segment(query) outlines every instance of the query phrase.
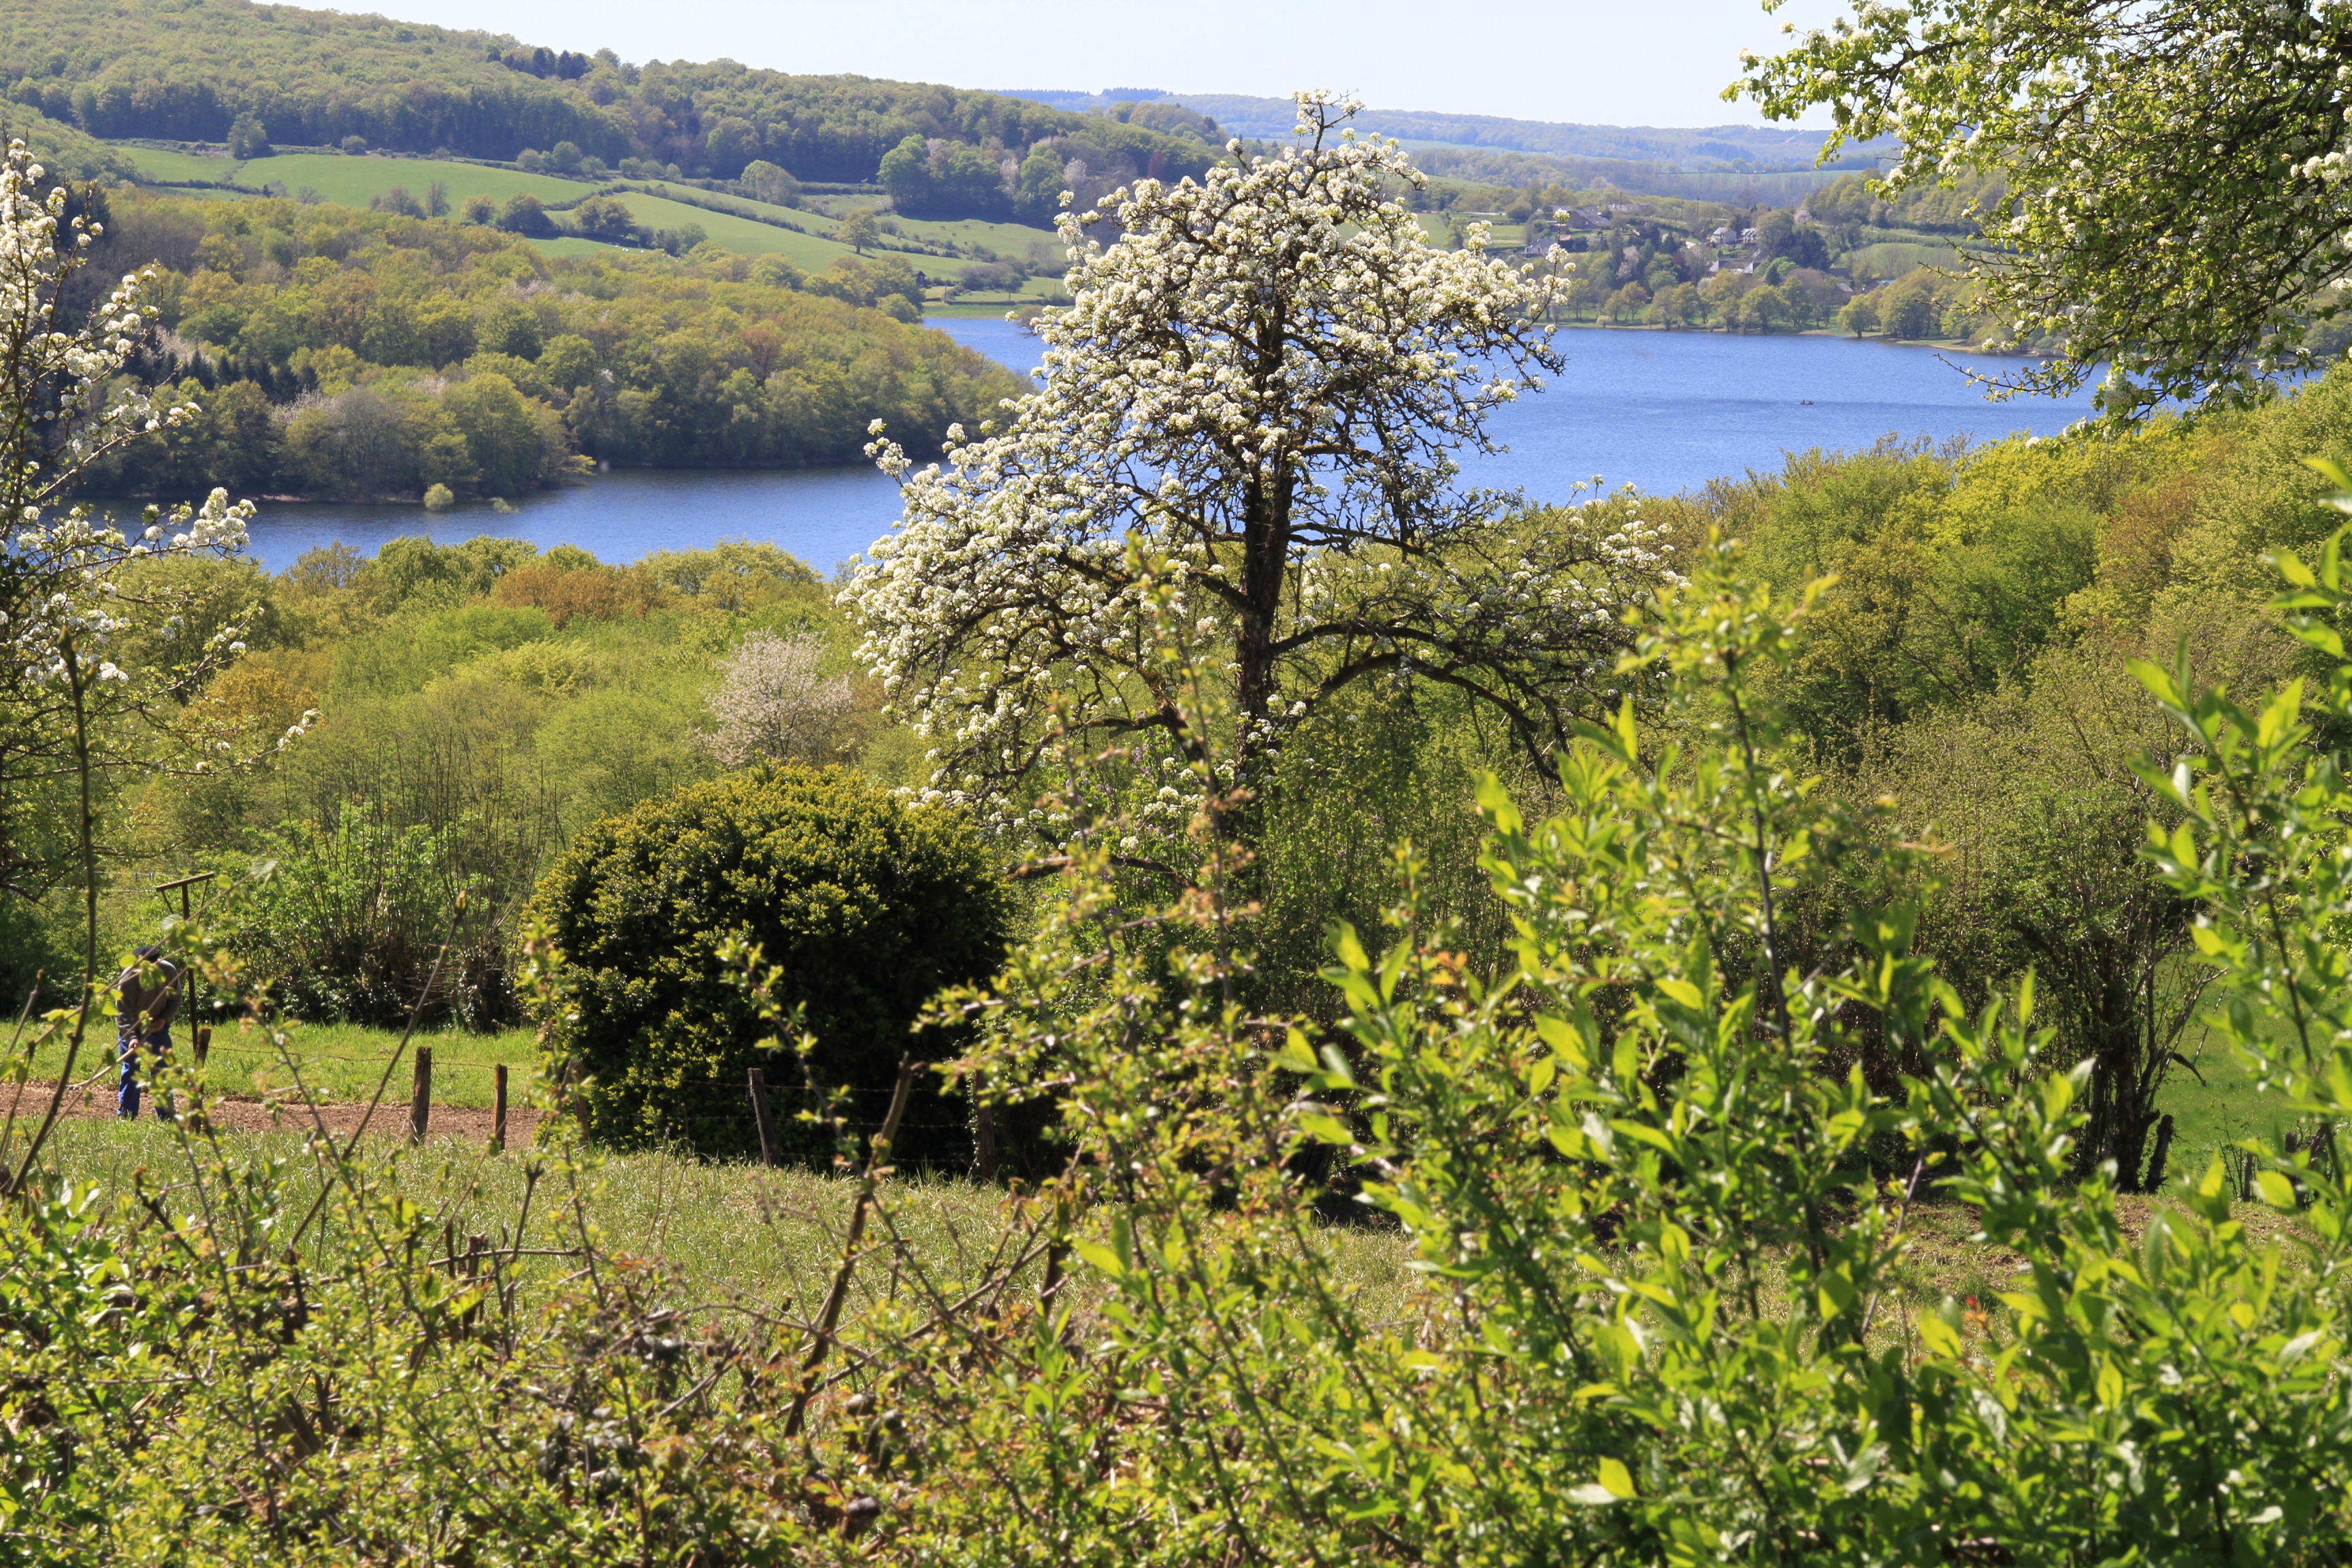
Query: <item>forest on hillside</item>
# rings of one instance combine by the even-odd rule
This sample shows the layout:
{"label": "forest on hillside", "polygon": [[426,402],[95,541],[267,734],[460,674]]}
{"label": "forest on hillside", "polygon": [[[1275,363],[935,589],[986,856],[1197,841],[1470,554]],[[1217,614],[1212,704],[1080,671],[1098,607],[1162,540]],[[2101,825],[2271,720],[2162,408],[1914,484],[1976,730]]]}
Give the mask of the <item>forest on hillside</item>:
{"label": "forest on hillside", "polygon": [[1134,174],[1199,174],[1211,152],[1198,140],[970,89],[845,77],[797,76],[722,61],[625,63],[611,52],[553,51],[499,35],[237,0],[194,0],[131,15],[101,0],[13,0],[0,7],[0,72],[9,101],[91,136],[328,147],[357,145],[504,160],[567,142],[616,168],[627,158],[729,180],[762,159],[810,181],[870,182],[885,154],[914,135],[1016,159],[1048,142],[1100,171],[1120,166]]}
{"label": "forest on hillside", "polygon": [[140,364],[142,376],[201,411],[192,422],[117,448],[88,476],[91,489],[139,495],[200,494],[218,484],[239,493],[344,499],[515,494],[557,482],[583,460],[625,466],[793,466],[856,461],[877,417],[933,451],[951,424],[977,421],[1015,385],[1009,372],[919,326],[916,275],[896,258],[844,261],[812,277],[779,256],[752,260],[706,249],[688,258],[617,249],[549,258],[523,238],[490,226],[281,199],[223,203],[126,193],[98,198],[108,232],[71,298],[86,303],[100,279],[157,264],[160,340]]}

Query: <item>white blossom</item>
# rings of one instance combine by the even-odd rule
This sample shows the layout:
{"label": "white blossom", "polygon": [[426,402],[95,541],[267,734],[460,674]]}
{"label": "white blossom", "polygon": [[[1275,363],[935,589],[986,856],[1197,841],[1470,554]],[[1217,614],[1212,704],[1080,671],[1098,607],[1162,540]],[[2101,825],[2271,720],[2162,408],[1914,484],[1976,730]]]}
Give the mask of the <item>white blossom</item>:
{"label": "white blossom", "polygon": [[789,637],[761,630],[751,634],[719,665],[722,681],[707,704],[719,727],[705,742],[711,752],[729,766],[740,766],[760,758],[811,762],[829,761],[844,723],[855,708],[848,678],[824,676],[825,648],[822,638],[807,632]]}
{"label": "white blossom", "polygon": [[[1021,802],[1039,765],[1066,759],[1067,736],[1168,736],[1188,725],[1168,661],[1231,675],[1239,779],[1333,692],[1357,679],[1398,668],[1475,684],[1538,744],[1575,705],[1583,670],[1612,663],[1621,610],[1656,579],[1654,542],[1645,531],[1598,539],[1574,512],[1513,532],[1513,500],[1462,489],[1457,452],[1493,449],[1485,416],[1561,363],[1538,320],[1549,282],[1484,253],[1483,232],[1454,253],[1432,246],[1394,190],[1422,179],[1393,144],[1344,129],[1356,106],[1310,93],[1298,100],[1311,143],[1213,168],[1202,183],[1142,181],[1060,221],[1073,303],[1041,319],[1044,386],[1014,400],[976,441],[951,431],[947,464],[919,468],[879,434],[868,451],[902,486],[903,520],[859,564],[842,595],[866,628],[860,656],[917,729],[941,741],[935,789],[988,804],[1000,825],[1028,819]],[[1153,804],[1210,787],[1197,754],[1134,761]]]}
{"label": "white blossom", "polygon": [[[156,556],[232,553],[244,546],[252,509],[216,489],[200,507],[152,508],[129,531],[89,504],[69,500],[95,460],[149,432],[186,423],[191,408],[152,396],[132,381],[133,361],[155,326],[152,269],[128,276],[101,296],[77,330],[62,325],[57,301],[96,226],[68,217],[65,190],[43,188],[44,174],[19,141],[0,160],[0,394],[15,416],[0,424],[0,545],[11,570],[0,578],[0,667],[12,689],[0,701],[0,798],[8,798],[13,770],[52,771],[74,760],[69,736],[79,727],[100,767],[168,768],[197,750],[238,760],[189,701],[246,643],[237,626],[173,660],[160,655],[181,637],[194,593],[144,569]],[[16,841],[8,824],[0,822],[0,861]]]}

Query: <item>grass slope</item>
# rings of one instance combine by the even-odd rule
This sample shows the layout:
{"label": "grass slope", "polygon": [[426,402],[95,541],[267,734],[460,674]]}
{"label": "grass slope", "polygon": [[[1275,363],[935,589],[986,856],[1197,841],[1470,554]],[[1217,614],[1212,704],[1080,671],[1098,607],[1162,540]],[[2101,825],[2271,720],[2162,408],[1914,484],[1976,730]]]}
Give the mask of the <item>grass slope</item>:
{"label": "grass slope", "polygon": [[134,163],[142,178],[153,182],[215,181],[235,177],[239,164],[227,157],[202,155],[183,152],[142,146],[122,145],[119,150]]}
{"label": "grass slope", "polygon": [[429,185],[437,181],[446,184],[453,208],[475,195],[484,195],[501,204],[511,195],[527,192],[548,203],[569,203],[590,194],[594,187],[580,182],[464,162],[300,153],[248,160],[232,165],[236,183],[257,186],[277,181],[292,193],[314,188],[324,200],[365,207],[372,198],[400,185],[422,201]]}
{"label": "grass slope", "polygon": [[[699,226],[717,247],[742,256],[782,255],[806,270],[821,271],[838,258],[854,255],[850,247],[825,237],[776,226],[642,193],[633,192],[615,197],[641,223],[656,229],[680,229],[690,224]],[[925,258],[913,258],[919,267]]]}
{"label": "grass slope", "polygon": [[[474,163],[371,155],[290,153],[241,161],[123,144],[120,148],[150,181],[228,181],[251,187],[280,183],[290,194],[312,189],[327,201],[361,206],[399,186],[421,200],[434,182],[446,185],[453,209],[478,194],[500,203],[526,192],[551,205],[575,203],[598,187],[583,182]],[[821,270],[854,251],[833,237],[851,211],[881,205],[875,198],[821,197],[806,208],[789,209],[732,196],[676,201],[651,190],[633,190],[619,198],[643,224],[671,230],[698,224],[719,247],[744,256],[783,255],[807,270]],[[892,216],[888,220],[905,237],[968,252],[982,248],[1019,261],[1054,253],[1059,243],[1050,231],[1018,224],[977,220],[931,221]],[[969,263],[964,256],[907,255],[910,264],[941,278],[952,277]],[[551,255],[579,255],[607,247],[574,236],[538,242]],[[1025,296],[1046,297],[1055,290],[1032,285]]]}

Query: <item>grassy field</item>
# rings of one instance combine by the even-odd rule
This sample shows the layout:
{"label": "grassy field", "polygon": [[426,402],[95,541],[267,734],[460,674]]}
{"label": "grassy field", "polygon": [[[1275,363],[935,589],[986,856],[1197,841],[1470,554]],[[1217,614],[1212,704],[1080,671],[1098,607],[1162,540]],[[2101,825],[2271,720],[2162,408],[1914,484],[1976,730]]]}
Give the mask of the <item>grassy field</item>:
{"label": "grassy field", "polygon": [[145,178],[161,181],[214,181],[232,176],[238,165],[234,160],[140,146],[123,148]]}
{"label": "grassy field", "polygon": [[[353,1025],[293,1025],[288,1030],[301,1084],[321,1103],[364,1101],[373,1095],[399,1038],[397,1032]],[[483,1035],[455,1031],[419,1032],[415,1043],[434,1048],[434,1100],[439,1104],[486,1109],[492,1104],[492,1068],[499,1063],[510,1067],[510,1093],[518,1098],[536,1069],[535,1036],[528,1029]],[[205,1075],[214,1091],[240,1096],[293,1089],[296,1079],[266,1033],[247,1023],[216,1027]],[[86,1038],[74,1071],[77,1083],[97,1075],[100,1085],[112,1081],[115,1037],[111,1025],[100,1025]],[[43,1047],[33,1059],[31,1077],[53,1081],[64,1063],[66,1047],[60,1041]],[[410,1071],[404,1061],[394,1073],[388,1097],[405,1101]],[[190,1032],[184,1026],[175,1031],[175,1039],[184,1053]]]}
{"label": "grassy field", "polygon": [[527,192],[545,202],[572,202],[593,192],[593,186],[576,181],[460,162],[309,153],[278,155],[235,164],[236,184],[258,186],[278,182],[292,195],[312,188],[326,201],[361,206],[397,185],[422,200],[429,185],[437,181],[446,185],[453,210],[472,195],[484,195],[501,204],[510,195]]}
{"label": "grassy field", "polygon": [[994,292],[982,297],[964,297],[950,302],[940,298],[937,289],[924,307],[925,318],[982,319],[1001,319],[1013,307],[1034,303],[1050,306],[1067,305],[1069,297],[1049,279],[1042,287],[1039,280],[1034,280],[1019,294],[1009,299]]}
{"label": "grassy field", "polygon": [[[390,1137],[363,1145],[362,1162],[457,1237],[482,1233],[501,1247],[575,1248],[583,1225],[603,1250],[655,1262],[668,1279],[665,1296],[698,1312],[736,1301],[805,1315],[824,1293],[837,1267],[855,1184],[845,1177],[658,1155],[488,1153],[476,1144],[447,1141],[414,1147]],[[909,1291],[911,1265],[943,1281],[972,1281],[1015,1220],[1005,1192],[957,1177],[893,1177],[866,1240],[885,1254],[856,1273],[847,1321],[887,1295]],[[1979,1237],[1977,1214],[1963,1205],[1921,1201],[1906,1215],[1914,1243],[1895,1273],[1895,1293],[1872,1338],[1889,1346],[1906,1335],[1911,1310],[1950,1296],[1985,1300],[2013,1286],[2020,1260]],[[41,1159],[49,1178],[117,1195],[142,1183],[176,1209],[198,1205],[194,1177],[203,1152],[163,1122],[59,1121]],[[1411,1247],[1394,1229],[1369,1225],[1333,1227],[1329,1288],[1360,1301],[1373,1320],[1401,1330],[1445,1307],[1411,1266]],[[236,1154],[284,1157],[291,1185],[289,1207],[307,1207],[317,1180],[295,1132],[237,1135],[226,1145]],[[2127,1238],[2135,1238],[2162,1200],[2124,1197],[2117,1205]],[[2251,1203],[2236,1209],[2261,1236],[2292,1229],[2294,1219]],[[1073,1281],[1084,1324],[1092,1276],[1081,1270]],[[537,1180],[527,1219],[525,1192]]]}
{"label": "grassy field", "polygon": [[2173,1174],[2199,1175],[2214,1154],[2249,1136],[2266,1135],[2276,1146],[2294,1123],[2277,1094],[2260,1094],[2252,1075],[2242,1066],[2219,1036],[2192,1024],[2180,1041],[2181,1055],[2196,1065],[2193,1072],[2174,1065],[2158,1096],[2158,1109],[2176,1118],[2176,1138],[2170,1168]]}
{"label": "grassy field", "polygon": [[[257,186],[278,182],[293,194],[310,188],[328,201],[362,206],[397,185],[420,197],[436,180],[446,186],[453,206],[478,194],[499,202],[525,191],[551,203],[574,202],[595,188],[582,182],[464,162],[312,153],[285,154],[242,162],[134,146],[128,149],[148,177],[158,180],[220,180]],[[744,213],[774,218],[793,226],[786,229],[641,190],[621,197],[643,223],[667,229],[697,222],[722,247],[745,255],[782,254],[814,270],[850,252],[831,237],[850,211],[887,205],[876,197],[820,197],[803,208],[787,209],[728,195],[712,199]],[[967,248],[981,247],[1013,259],[1029,260],[1034,248],[1056,244],[1051,231],[1012,223],[917,220],[891,216],[887,220],[907,237]],[[930,270],[953,268],[954,258],[932,258]]]}
{"label": "grassy field", "polygon": [[1855,279],[1897,279],[1919,267],[1953,268],[1960,261],[1958,252],[1949,245],[1884,242],[1850,251],[1842,259]]}
{"label": "grassy field", "polygon": [[[657,229],[681,229],[689,224],[700,226],[713,244],[735,254],[747,256],[782,255],[805,270],[821,271],[837,259],[854,255],[850,247],[822,236],[794,231],[638,192],[631,192],[615,197],[638,222]],[[925,258],[911,258],[919,266]]]}
{"label": "grassy field", "polygon": [[[654,1154],[583,1157],[578,1165],[579,1215],[570,1208],[573,1171],[562,1159],[513,1152],[497,1156],[453,1141],[410,1149],[395,1138],[367,1143],[362,1157],[387,1175],[403,1195],[462,1236],[478,1232],[512,1246],[530,1171],[542,1173],[520,1245],[538,1248],[575,1246],[582,1217],[604,1248],[659,1261],[671,1275],[673,1300],[709,1304],[747,1297],[806,1311],[823,1296],[838,1261],[855,1184],[842,1177]],[[1009,1223],[1004,1192],[958,1178],[896,1178],[887,1184],[883,1218],[868,1229],[869,1242],[903,1237],[907,1256],[948,1279],[971,1279]],[[111,1194],[129,1191],[136,1173],[147,1172],[148,1185],[180,1184],[173,1206],[194,1202],[191,1160],[174,1128],[151,1121],[129,1123],[102,1121],[61,1121],[42,1157],[52,1175]],[[1419,1287],[1400,1237],[1381,1228],[1339,1230],[1339,1265],[1330,1285],[1365,1297],[1384,1317],[1402,1310]],[[296,1133],[247,1135],[237,1147],[289,1156],[299,1205],[315,1192]],[[902,1271],[879,1264],[858,1274],[853,1308],[907,1286]]]}

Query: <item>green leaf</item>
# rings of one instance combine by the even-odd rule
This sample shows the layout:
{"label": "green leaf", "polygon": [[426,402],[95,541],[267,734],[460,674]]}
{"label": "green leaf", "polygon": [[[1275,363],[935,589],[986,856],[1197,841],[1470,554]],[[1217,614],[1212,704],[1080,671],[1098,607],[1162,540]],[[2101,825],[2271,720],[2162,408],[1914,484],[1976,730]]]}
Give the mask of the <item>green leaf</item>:
{"label": "green leaf", "polygon": [[1083,1240],[1073,1240],[1073,1248],[1082,1260],[1096,1270],[1112,1279],[1123,1279],[1129,1270],[1115,1251],[1100,1244]]}
{"label": "green leaf", "polygon": [[1328,1112],[1317,1110],[1301,1110],[1295,1119],[1299,1128],[1319,1142],[1345,1147],[1356,1142],[1353,1132],[1344,1122]]}
{"label": "green leaf", "polygon": [[1605,1457],[1599,1460],[1599,1482],[1613,1498],[1629,1500],[1635,1495],[1633,1484],[1627,1468],[1616,1458]]}
{"label": "green leaf", "polygon": [[1965,1355],[1965,1344],[1958,1329],[1938,1312],[1931,1310],[1919,1311],[1915,1320],[1920,1341],[1929,1353],[1942,1360],[1958,1361]]}
{"label": "green leaf", "polygon": [[1849,1274],[1842,1267],[1822,1274],[1818,1282],[1819,1305],[1823,1319],[1833,1319],[1852,1306],[1858,1298],[1858,1291]]}
{"label": "green leaf", "polygon": [[1303,1033],[1294,1026],[1287,1031],[1284,1046],[1275,1058],[1276,1065],[1286,1070],[1305,1075],[1317,1073],[1319,1066]]}
{"label": "green leaf", "polygon": [[1687,980],[1672,976],[1661,978],[1657,983],[1657,989],[1670,999],[1695,1012],[1704,1008],[1704,996],[1698,987]]}
{"label": "green leaf", "polygon": [[2292,1211],[2297,1206],[2294,1184],[2287,1177],[2274,1171],[2267,1171],[2257,1173],[2256,1184],[2263,1201],[2272,1206],[2282,1210]]}

